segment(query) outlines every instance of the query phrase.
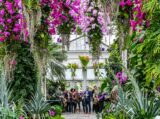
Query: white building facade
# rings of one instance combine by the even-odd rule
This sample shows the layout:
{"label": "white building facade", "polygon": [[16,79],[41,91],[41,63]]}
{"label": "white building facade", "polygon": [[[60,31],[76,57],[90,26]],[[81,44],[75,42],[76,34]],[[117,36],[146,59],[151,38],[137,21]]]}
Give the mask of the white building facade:
{"label": "white building facade", "polygon": [[[67,52],[67,60],[62,63],[66,66],[70,63],[74,63],[78,64],[78,68],[76,71],[74,79],[73,78],[71,74],[71,70],[69,69],[66,70],[65,76],[67,84],[67,88],[69,89],[71,88],[75,88],[79,90],[85,90],[86,86],[92,87],[96,85],[98,87],[99,87],[101,82],[100,79],[95,76],[93,66],[92,56],[89,49],[89,46],[87,37],[84,36],[72,35],[70,37],[69,45],[69,49],[66,48]],[[104,37],[101,46],[101,54],[99,58],[99,63],[105,63],[105,61],[108,57],[107,49],[110,44],[112,44],[115,38],[115,36],[113,35],[108,35]],[[79,59],[79,56],[89,56],[90,59],[87,70],[86,78],[85,79],[82,71],[81,64],[81,63]],[[103,68],[98,70],[102,73],[100,73],[102,77],[106,75],[105,69]],[[53,38],[56,39],[58,38]],[[57,35],[56,37],[58,37]]]}

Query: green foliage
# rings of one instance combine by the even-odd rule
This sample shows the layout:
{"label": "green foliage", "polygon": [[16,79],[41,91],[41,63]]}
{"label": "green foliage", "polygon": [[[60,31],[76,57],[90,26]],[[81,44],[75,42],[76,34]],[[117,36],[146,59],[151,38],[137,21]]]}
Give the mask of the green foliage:
{"label": "green foliage", "polygon": [[82,68],[85,70],[87,70],[87,66],[89,62],[89,56],[79,56],[79,58],[81,62]]}
{"label": "green foliage", "polygon": [[[107,75],[106,77],[103,81],[101,88],[101,90],[107,90],[105,91],[110,92],[115,84],[113,83],[114,77],[114,75],[118,72],[122,70],[121,61],[120,57],[119,48],[117,42],[116,42],[113,44],[108,48],[109,56],[108,60],[106,60],[105,67],[106,73],[107,71]],[[114,72],[111,72],[112,71]]]}
{"label": "green foliage", "polygon": [[45,119],[63,119],[65,118],[60,115],[52,116],[47,115],[49,116],[45,117]]}
{"label": "green foliage", "polygon": [[60,46],[54,43],[49,42],[49,43],[47,47],[48,52],[47,55],[47,61],[48,59],[47,63],[48,67],[47,71],[48,70],[50,69],[51,72],[50,75],[53,80],[55,77],[60,80],[64,79],[65,77],[65,67],[62,63],[62,61],[63,61],[65,60],[67,56],[66,57],[66,52],[64,52],[62,51]]}
{"label": "green foliage", "polygon": [[108,61],[106,61],[106,64],[108,64],[110,69],[112,69],[114,71],[114,75],[115,74],[120,71],[122,70],[121,65],[121,60],[120,56],[119,47],[116,41],[115,43],[111,45],[109,49],[108,48],[109,56]]}
{"label": "green foliage", "polygon": [[28,103],[27,101],[25,107],[26,111],[30,114],[28,115],[31,115],[32,118],[45,118],[45,117],[47,114],[50,108],[50,106],[44,99],[44,98],[40,92],[40,89],[39,89],[32,98],[32,100],[28,100]]}
{"label": "green foliage", "polygon": [[[117,12],[117,14],[113,13],[116,18],[115,19],[115,23],[117,27],[117,31],[116,36],[117,36],[116,40],[118,40],[119,44],[119,46],[120,52],[129,46],[130,42],[130,40],[128,40],[130,37],[130,25],[129,21],[131,17],[132,18],[131,14],[132,15],[131,11],[132,13],[132,7],[125,6],[124,8],[120,7],[116,7],[118,6],[116,5],[114,6],[112,6],[116,9],[118,9]],[[112,1],[116,3],[114,4],[117,4],[117,0]],[[112,3],[111,0],[110,2]]]}
{"label": "green foliage", "polygon": [[107,115],[109,116],[106,116],[102,119],[116,119],[116,117],[112,115]]}
{"label": "green foliage", "polygon": [[49,112],[45,118],[46,119],[63,119],[65,118],[61,116],[62,114],[62,107],[58,105],[55,105],[51,107],[50,110],[50,111],[54,111],[55,113],[55,115],[53,116],[49,115]]}
{"label": "green foliage", "polygon": [[30,10],[34,9],[35,11],[39,6],[39,0],[22,0],[27,9]]}
{"label": "green foliage", "polygon": [[153,12],[154,14],[156,10],[157,12],[157,7],[159,10],[159,4],[160,4],[159,0],[151,0],[149,1],[146,3],[145,3],[143,7],[145,11],[146,11],[148,16],[152,18],[152,16],[154,16]]}
{"label": "green foliage", "polygon": [[101,27],[96,26],[95,28],[90,30],[88,33],[89,42],[91,45],[91,52],[93,56],[97,57],[98,56],[99,58],[100,52],[100,45],[102,41],[103,35],[102,36],[102,32],[100,28]]}
{"label": "green foliage", "polygon": [[[150,97],[147,93],[143,93],[140,89],[135,79],[132,74],[128,71],[124,71],[126,72],[128,76],[128,80],[132,83],[133,91],[125,91],[122,89],[124,88],[119,85],[118,88],[118,102],[113,105],[111,104],[106,106],[106,110],[110,113],[107,115],[114,115],[114,116],[119,118],[120,119],[127,119],[125,118],[134,119],[152,119],[158,115],[159,115],[160,111],[160,101],[158,100],[154,97]],[[112,109],[109,111],[107,110]]]}
{"label": "green foliage", "polygon": [[67,68],[71,70],[71,73],[72,77],[76,76],[76,71],[78,68],[78,64],[74,63],[69,63],[67,66]]}
{"label": "green foliage", "polygon": [[60,62],[64,61],[64,59],[65,61],[67,57],[66,52],[63,51],[63,53],[60,45],[59,47],[59,45],[55,43],[49,42],[47,49],[48,51],[48,56],[50,56],[50,58],[54,59]]}
{"label": "green foliage", "polygon": [[14,110],[17,116],[20,117],[20,116],[27,117],[27,115],[24,109],[24,104],[23,100],[21,100],[23,101],[19,100],[18,103],[15,104],[15,102],[13,106],[15,107],[15,110]]}
{"label": "green foliage", "polygon": [[47,85],[48,95],[48,99],[53,100],[51,99],[56,99],[57,98],[57,94],[56,93],[57,89],[59,89],[63,91],[65,90],[65,82],[62,80],[55,81],[51,80],[47,80]]}
{"label": "green foliage", "polygon": [[36,84],[37,80],[36,75],[36,70],[34,61],[32,53],[30,51],[30,45],[25,43],[26,42],[21,42],[23,43],[19,44],[19,49],[18,47],[16,53],[17,51],[16,63],[17,61],[16,67],[14,71],[14,80],[13,80],[8,84],[12,85],[10,86],[12,89],[13,90],[12,95],[14,97],[14,101],[16,101],[20,99],[20,98],[24,99],[28,99],[30,98],[32,93],[35,92]]}
{"label": "green foliage", "polygon": [[70,8],[69,8],[64,5],[63,8],[63,10],[64,8],[63,13],[69,20],[65,20],[61,21],[64,22],[56,28],[58,28],[58,34],[61,34],[59,35],[64,34],[70,34],[72,31],[72,27],[73,29],[75,25],[74,22],[73,18],[70,16],[69,12]]}
{"label": "green foliage", "polygon": [[[7,85],[7,83],[5,78],[5,73],[6,72],[2,71],[0,73],[0,102],[2,107],[4,107],[8,108],[8,104],[9,98],[11,94],[11,89],[10,91]],[[2,74],[3,72],[4,74]]]}
{"label": "green foliage", "polygon": [[73,27],[74,27],[73,22],[69,21],[70,22],[65,22],[61,25],[58,27],[58,33],[61,34],[70,34]]}
{"label": "green foliage", "polygon": [[81,27],[76,27],[76,32],[78,35],[82,35],[83,32],[82,31],[80,28]]}
{"label": "green foliage", "polygon": [[63,119],[65,118],[59,115],[56,116],[49,118],[52,119]]}
{"label": "green foliage", "polygon": [[113,80],[107,77],[105,77],[102,83],[101,87],[101,91],[105,91],[104,90],[108,92],[110,92],[114,86],[113,81],[112,83]]}
{"label": "green foliage", "polygon": [[62,107],[58,105],[54,105],[51,109],[53,109],[56,113],[56,115],[61,115],[62,113]]}
{"label": "green foliage", "polygon": [[[153,97],[149,98],[148,99],[147,95],[142,95],[141,100],[142,100],[141,102],[137,99],[139,98],[133,98],[132,107],[132,111],[134,112],[132,112],[134,115],[134,119],[152,119],[158,115],[160,114],[159,111],[160,113],[160,107],[159,109],[160,103],[160,101],[158,101],[154,98]],[[136,94],[135,97],[137,97]],[[142,102],[142,106],[141,104]]]}
{"label": "green foliage", "polygon": [[134,48],[130,51],[132,52],[130,56],[130,66],[135,74],[136,79],[140,82],[140,86],[142,86],[148,89],[155,88],[160,85],[160,69],[159,71],[160,61],[159,63],[160,57],[159,58],[160,52],[160,29],[159,31],[160,23],[159,15],[160,13],[160,3],[156,0],[151,0],[144,5],[144,10],[148,13],[147,15],[148,19],[151,19],[150,27],[147,29],[146,29],[144,37],[144,42],[140,44],[139,44]]}
{"label": "green foliage", "polygon": [[21,116],[19,115],[25,115],[23,108],[23,104],[20,105],[20,103],[16,105],[15,104],[13,101],[13,99],[12,95],[11,95],[13,91],[12,89],[8,87],[8,83],[6,81],[5,76],[6,74],[4,70],[0,70],[0,118],[3,119],[17,119]]}
{"label": "green foliage", "polygon": [[8,108],[2,107],[0,107],[0,118],[3,119],[17,119],[18,118],[15,112],[12,112],[14,111]]}
{"label": "green foliage", "polygon": [[101,75],[101,71],[100,73],[99,69],[104,67],[104,63],[94,63],[93,66],[94,71],[94,75],[100,77]]}
{"label": "green foliage", "polygon": [[11,92],[8,88],[7,85],[5,77],[5,72],[3,71],[1,71],[0,76],[0,118],[7,119],[13,119],[11,118],[16,119],[16,113],[14,112],[13,111],[9,106],[9,99]]}

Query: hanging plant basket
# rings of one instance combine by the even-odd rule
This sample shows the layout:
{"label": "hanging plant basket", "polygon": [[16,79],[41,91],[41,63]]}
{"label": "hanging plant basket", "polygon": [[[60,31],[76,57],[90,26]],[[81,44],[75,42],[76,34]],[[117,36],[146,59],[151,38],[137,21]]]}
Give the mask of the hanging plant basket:
{"label": "hanging plant basket", "polygon": [[76,76],[76,71],[78,68],[78,64],[74,63],[69,63],[67,67],[69,69],[71,69],[71,76],[74,77]]}
{"label": "hanging plant basket", "polygon": [[86,71],[87,70],[87,66],[89,62],[89,56],[79,56],[80,62],[81,60],[82,69]]}

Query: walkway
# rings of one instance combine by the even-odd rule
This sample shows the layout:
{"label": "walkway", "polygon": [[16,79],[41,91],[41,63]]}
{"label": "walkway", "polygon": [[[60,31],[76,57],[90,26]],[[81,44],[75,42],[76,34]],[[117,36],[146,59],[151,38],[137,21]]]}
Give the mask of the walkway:
{"label": "walkway", "polygon": [[66,113],[62,115],[65,117],[63,118],[68,119],[97,119],[96,116],[97,115],[93,113],[91,114],[87,114],[81,113],[71,114],[67,113],[69,114]]}

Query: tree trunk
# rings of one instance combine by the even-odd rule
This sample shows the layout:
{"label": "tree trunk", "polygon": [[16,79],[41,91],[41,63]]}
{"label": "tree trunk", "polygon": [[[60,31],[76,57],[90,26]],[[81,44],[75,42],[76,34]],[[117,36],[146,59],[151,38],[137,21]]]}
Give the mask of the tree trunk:
{"label": "tree trunk", "polygon": [[62,44],[62,50],[65,51],[65,50],[69,51],[70,47],[70,41],[69,43],[70,38],[70,34],[61,34]]}
{"label": "tree trunk", "polygon": [[127,70],[127,50],[126,49],[122,51],[121,56],[122,60],[122,64]]}
{"label": "tree trunk", "polygon": [[39,81],[40,79],[41,85],[41,89],[42,93],[45,97],[46,99],[46,78],[45,80],[46,72],[46,66],[47,58],[46,53],[47,55],[46,50],[44,53],[44,49],[39,49],[39,46],[38,48],[36,43],[35,42],[35,38],[34,40],[37,31],[39,27],[37,26],[40,26],[41,16],[42,14],[40,9],[36,11],[31,11],[28,13],[25,7],[25,5],[23,11],[23,12],[27,22],[27,25],[29,33],[29,38],[31,45],[31,51],[33,54],[34,59],[37,69],[37,73]]}
{"label": "tree trunk", "polygon": [[122,63],[122,64],[127,70],[127,49],[123,49],[124,47],[124,37],[120,37],[122,38],[119,40],[120,51]]}
{"label": "tree trunk", "polygon": [[87,69],[85,70],[86,69],[82,69],[83,77],[83,90],[85,91],[87,87]]}
{"label": "tree trunk", "polygon": [[4,58],[4,69],[6,73],[5,78],[6,80],[10,81],[14,79],[14,72],[16,64],[16,55],[17,57],[16,53],[11,53],[11,51],[7,52]]}
{"label": "tree trunk", "polygon": [[[124,31],[122,27],[123,26],[120,26],[121,36],[119,40],[120,53],[121,55],[122,64],[127,70],[127,49],[123,49],[126,47],[124,47],[125,43],[124,44],[125,40],[125,36],[126,37],[124,33]],[[125,22],[127,22],[126,20]]]}

